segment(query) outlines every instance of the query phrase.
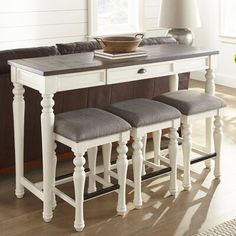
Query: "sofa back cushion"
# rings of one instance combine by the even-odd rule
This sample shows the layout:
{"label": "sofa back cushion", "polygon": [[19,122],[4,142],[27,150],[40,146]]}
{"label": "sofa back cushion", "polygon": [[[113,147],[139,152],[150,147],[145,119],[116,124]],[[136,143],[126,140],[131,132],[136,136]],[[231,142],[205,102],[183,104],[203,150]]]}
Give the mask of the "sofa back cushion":
{"label": "sofa back cushion", "polygon": [[[69,54],[85,52],[91,52],[95,50],[101,49],[101,48],[100,44],[95,41],[87,41],[85,42],[76,42],[64,44],[57,44],[58,52],[59,50],[60,54]],[[174,38],[170,37],[153,37],[149,38],[144,38],[140,44],[140,46],[150,45],[165,44],[177,44],[177,42]]]}
{"label": "sofa back cushion", "polygon": [[140,46],[156,45],[161,44],[177,44],[178,42],[172,37],[166,36],[168,37],[155,37],[145,38],[141,41]]}
{"label": "sofa back cushion", "polygon": [[7,64],[8,60],[18,59],[25,58],[41,57],[46,56],[52,56],[60,54],[56,47],[55,46],[51,46],[49,47],[45,47],[25,48],[15,49],[0,51],[0,74],[9,73],[10,71],[10,66]]}
{"label": "sofa back cushion", "polygon": [[56,44],[59,52],[63,55],[66,54],[70,54],[86,52],[91,52],[95,50],[101,49],[101,48],[100,44],[95,41],[91,41],[87,42],[87,41],[85,42],[76,42],[64,44]]}

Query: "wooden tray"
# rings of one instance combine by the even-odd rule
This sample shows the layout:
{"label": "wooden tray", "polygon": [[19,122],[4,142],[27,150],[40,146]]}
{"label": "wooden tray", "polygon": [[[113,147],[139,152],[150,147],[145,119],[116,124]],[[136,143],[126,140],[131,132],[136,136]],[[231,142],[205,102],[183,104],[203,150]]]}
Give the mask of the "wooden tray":
{"label": "wooden tray", "polygon": [[95,38],[96,41],[100,44],[104,51],[104,52],[111,53],[124,53],[135,52],[137,49],[144,36],[144,34],[136,34],[135,37],[121,36],[116,36],[100,38]]}

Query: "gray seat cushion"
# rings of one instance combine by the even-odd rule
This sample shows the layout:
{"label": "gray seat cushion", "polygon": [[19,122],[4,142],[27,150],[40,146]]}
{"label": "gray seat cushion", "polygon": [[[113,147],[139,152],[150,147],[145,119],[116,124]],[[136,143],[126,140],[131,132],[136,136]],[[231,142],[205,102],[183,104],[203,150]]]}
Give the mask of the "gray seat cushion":
{"label": "gray seat cushion", "polygon": [[141,99],[134,99],[120,102],[113,104],[106,108],[106,110],[114,114],[119,116],[124,119],[130,123],[132,127],[140,127],[153,124],[171,120],[174,119],[179,118],[181,114],[178,110],[168,105],[162,103],[147,99],[139,98]]}
{"label": "gray seat cushion", "polygon": [[106,136],[126,131],[131,129],[131,126],[124,120],[119,117],[112,114],[108,112],[95,108],[88,108],[86,109],[76,110],[74,111],[62,113],[55,116],[55,121],[54,132],[58,134],[75,142],[83,141]]}
{"label": "gray seat cushion", "polygon": [[164,93],[154,99],[158,101],[165,103],[174,107],[178,109],[182,114],[187,115],[191,115],[204,112],[221,108],[225,107],[226,105],[223,100],[215,96],[214,96],[196,91],[190,90],[180,90],[180,91]]}

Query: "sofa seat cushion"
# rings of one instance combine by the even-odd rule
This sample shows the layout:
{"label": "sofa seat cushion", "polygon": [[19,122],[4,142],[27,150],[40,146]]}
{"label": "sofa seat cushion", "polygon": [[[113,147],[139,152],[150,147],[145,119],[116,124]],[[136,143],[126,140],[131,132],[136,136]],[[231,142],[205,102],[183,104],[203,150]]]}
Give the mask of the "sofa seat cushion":
{"label": "sofa seat cushion", "polygon": [[224,101],[218,97],[196,91],[190,90],[180,90],[180,91],[164,93],[154,99],[157,101],[165,103],[178,109],[182,114],[187,115],[191,115],[205,112],[225,107],[226,105]]}
{"label": "sofa seat cushion", "polygon": [[129,122],[131,126],[136,128],[154,124],[163,122],[179,118],[181,114],[178,110],[173,107],[170,106],[163,103],[154,101],[148,99],[140,98],[138,99],[134,99],[120,102],[113,104],[106,108],[106,110],[124,119],[128,122]]}
{"label": "sofa seat cushion", "polygon": [[100,109],[94,108],[88,108],[86,109],[76,110],[74,111],[62,113],[55,116],[55,125],[54,129],[55,133],[59,134],[64,137],[76,142],[84,141],[119,133],[130,130],[131,126],[126,121],[115,115]]}

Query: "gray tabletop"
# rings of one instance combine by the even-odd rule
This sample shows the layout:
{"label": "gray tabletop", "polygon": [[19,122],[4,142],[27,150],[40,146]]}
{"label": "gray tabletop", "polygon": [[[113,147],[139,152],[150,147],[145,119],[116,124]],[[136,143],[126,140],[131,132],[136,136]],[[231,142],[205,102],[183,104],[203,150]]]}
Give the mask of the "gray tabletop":
{"label": "gray tabletop", "polygon": [[54,56],[23,59],[12,60],[8,61],[8,64],[43,76],[47,76],[54,75],[79,72],[95,70],[112,68],[135,65],[151,63],[168,61],[180,59],[184,59],[205,56],[214,55],[220,53],[216,50],[212,50],[193,47],[173,44],[165,45],[146,46],[141,48],[146,50],[148,55],[144,57],[124,59],[114,60],[106,59],[95,57],[93,52],[62,55]]}

